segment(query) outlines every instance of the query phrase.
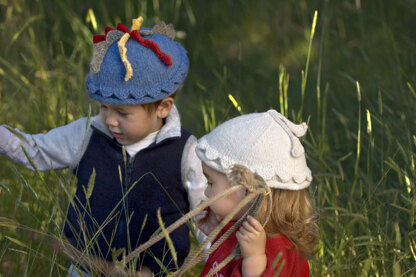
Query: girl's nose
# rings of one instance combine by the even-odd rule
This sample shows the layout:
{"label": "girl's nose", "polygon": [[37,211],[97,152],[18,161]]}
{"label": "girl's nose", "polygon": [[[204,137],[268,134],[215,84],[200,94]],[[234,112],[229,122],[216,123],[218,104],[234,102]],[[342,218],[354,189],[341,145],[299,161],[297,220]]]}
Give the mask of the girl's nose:
{"label": "girl's nose", "polygon": [[209,191],[208,193],[209,189],[209,187],[208,185],[204,191],[204,195],[208,198],[209,198]]}

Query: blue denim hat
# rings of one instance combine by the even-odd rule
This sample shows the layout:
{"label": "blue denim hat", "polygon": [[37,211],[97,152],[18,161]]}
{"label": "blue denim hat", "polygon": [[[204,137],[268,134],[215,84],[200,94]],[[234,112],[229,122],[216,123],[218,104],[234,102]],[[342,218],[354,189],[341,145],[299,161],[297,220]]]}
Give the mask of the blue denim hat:
{"label": "blue denim hat", "polygon": [[[131,66],[132,76],[126,81],[126,77],[127,68],[121,57],[118,43],[125,33],[130,31],[120,23],[116,30],[106,28],[106,35],[101,35],[101,41],[95,43],[96,53],[91,63],[91,72],[87,75],[86,86],[89,96],[96,101],[108,104],[127,105],[142,104],[155,102],[171,95],[181,86],[187,76],[189,65],[189,61],[184,48],[178,43],[173,41],[174,31],[171,25],[166,26],[163,22],[157,25],[151,30],[148,28],[140,28],[138,31],[140,39],[147,40],[147,44],[153,44],[153,47],[146,46],[133,38],[133,30],[131,33],[132,37],[128,38],[125,44],[126,54],[127,59]],[[158,56],[157,51],[161,52],[164,57]],[[170,59],[168,64],[164,58]],[[118,28],[121,24],[122,28]]]}

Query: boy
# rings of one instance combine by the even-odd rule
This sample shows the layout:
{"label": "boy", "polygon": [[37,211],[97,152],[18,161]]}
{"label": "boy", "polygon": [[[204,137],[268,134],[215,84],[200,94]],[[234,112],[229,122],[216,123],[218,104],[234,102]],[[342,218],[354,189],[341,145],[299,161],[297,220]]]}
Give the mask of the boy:
{"label": "boy", "polygon": [[[174,105],[174,97],[187,75],[189,62],[184,48],[172,40],[175,33],[172,26],[160,23],[152,29],[140,28],[143,18],[133,20],[132,31],[120,24],[114,29],[107,27],[104,35],[94,36],[96,54],[91,63],[91,71],[85,81],[89,96],[100,103],[100,114],[91,118],[82,118],[67,125],[56,128],[45,134],[29,135],[19,131],[26,141],[23,141],[4,126],[0,126],[0,153],[17,163],[33,169],[21,148],[23,146],[39,170],[70,168],[78,179],[76,194],[69,208],[64,230],[67,238],[73,246],[110,261],[121,252],[127,253],[148,240],[159,227],[157,216],[158,208],[166,227],[174,222],[202,200],[205,183],[200,164],[195,154],[196,138],[181,127],[178,111]],[[138,267],[147,268],[157,274],[161,270],[156,260],[162,261],[164,266],[171,269],[175,266],[164,242],[159,242],[138,259]],[[171,234],[178,258],[178,266],[182,263],[190,249],[189,230],[184,226]],[[93,193],[88,193],[89,180],[94,180]]]}

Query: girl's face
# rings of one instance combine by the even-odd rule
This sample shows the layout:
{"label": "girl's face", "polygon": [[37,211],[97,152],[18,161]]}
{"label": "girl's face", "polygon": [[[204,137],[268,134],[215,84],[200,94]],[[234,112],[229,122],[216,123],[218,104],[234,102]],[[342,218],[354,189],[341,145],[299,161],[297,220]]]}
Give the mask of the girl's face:
{"label": "girl's face", "polygon": [[[213,169],[209,167],[204,163],[202,163],[202,166],[204,174],[207,179],[207,187],[205,191],[205,197],[211,198],[229,189],[232,185],[228,180],[225,174]],[[241,189],[214,202],[210,207],[211,211],[213,211],[217,216],[219,220],[221,220],[233,211],[234,207],[244,199],[246,195],[246,189]],[[245,207],[236,214],[232,220],[236,220],[243,215],[247,208]]]}

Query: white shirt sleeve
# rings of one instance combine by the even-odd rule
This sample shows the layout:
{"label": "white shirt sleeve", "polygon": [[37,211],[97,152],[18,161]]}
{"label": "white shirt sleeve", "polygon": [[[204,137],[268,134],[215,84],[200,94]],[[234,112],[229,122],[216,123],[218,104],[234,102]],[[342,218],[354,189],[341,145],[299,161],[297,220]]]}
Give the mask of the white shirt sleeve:
{"label": "white shirt sleeve", "polygon": [[204,193],[206,186],[207,182],[202,170],[201,162],[197,156],[195,150],[197,139],[192,135],[188,140],[185,146],[182,158],[182,180],[185,187],[188,193],[188,198],[190,205],[190,209],[194,209],[202,200],[206,199]]}
{"label": "white shirt sleeve", "polygon": [[[195,153],[195,149],[197,141],[196,136],[190,136],[185,146],[182,158],[182,180],[185,187],[188,193],[188,198],[190,205],[190,209],[194,209],[195,207],[199,205],[202,200],[206,200],[204,193],[207,183],[205,176],[203,174],[201,162]],[[196,229],[196,237],[201,244],[207,237],[198,229]]]}
{"label": "white shirt sleeve", "polygon": [[[26,134],[17,129],[12,129],[3,125],[0,128],[0,153],[14,162],[19,164],[29,169],[34,170],[32,165],[28,158],[29,157],[38,170],[43,171],[54,169],[71,168],[74,162],[80,154],[85,138],[89,124],[89,120],[85,117],[60,127],[55,128],[44,134]],[[22,148],[26,151],[26,155]]]}

